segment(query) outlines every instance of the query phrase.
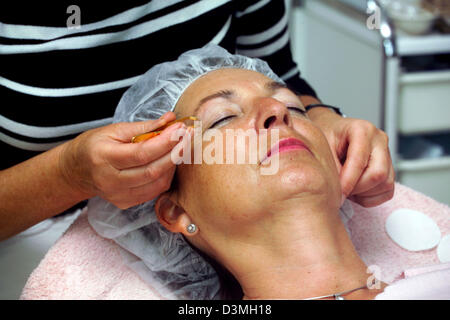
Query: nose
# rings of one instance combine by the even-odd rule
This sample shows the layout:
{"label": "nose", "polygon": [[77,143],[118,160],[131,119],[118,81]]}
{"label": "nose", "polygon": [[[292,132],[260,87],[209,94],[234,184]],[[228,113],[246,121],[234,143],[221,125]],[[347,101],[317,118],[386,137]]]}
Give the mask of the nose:
{"label": "nose", "polygon": [[259,101],[260,109],[260,116],[258,122],[258,127],[262,129],[272,129],[283,125],[290,126],[291,124],[291,120],[290,115],[287,108],[284,104],[277,100],[273,98],[263,98]]}

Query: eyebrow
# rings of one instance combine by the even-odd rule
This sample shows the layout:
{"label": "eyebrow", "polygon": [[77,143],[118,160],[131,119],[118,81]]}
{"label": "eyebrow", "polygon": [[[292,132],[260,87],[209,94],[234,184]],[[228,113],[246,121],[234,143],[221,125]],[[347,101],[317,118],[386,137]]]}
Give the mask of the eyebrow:
{"label": "eyebrow", "polygon": [[280,82],[274,81],[273,81],[266,83],[265,86],[268,90],[273,91],[275,91],[279,89],[286,89],[288,88],[286,84]]}
{"label": "eyebrow", "polygon": [[235,94],[235,92],[231,90],[222,90],[218,92],[208,96],[204,98],[200,101],[199,106],[200,106],[213,99],[220,98],[231,99],[229,98]]}
{"label": "eyebrow", "polygon": [[[198,112],[201,107],[207,102],[214,99],[219,98],[223,98],[229,100],[235,95],[235,92],[231,90],[221,90],[202,99],[200,101],[198,105],[194,111],[193,115],[197,115]],[[270,81],[272,82],[268,82],[263,86],[267,89],[272,92],[278,90],[278,89],[287,88],[287,86],[283,83],[275,81]]]}

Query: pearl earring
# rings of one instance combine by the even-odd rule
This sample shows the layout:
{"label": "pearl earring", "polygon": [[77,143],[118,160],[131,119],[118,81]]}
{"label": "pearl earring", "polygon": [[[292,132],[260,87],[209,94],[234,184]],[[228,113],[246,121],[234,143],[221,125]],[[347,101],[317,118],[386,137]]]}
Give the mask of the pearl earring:
{"label": "pearl earring", "polygon": [[186,229],[188,233],[192,234],[196,232],[197,230],[197,226],[194,224],[192,223],[188,225]]}

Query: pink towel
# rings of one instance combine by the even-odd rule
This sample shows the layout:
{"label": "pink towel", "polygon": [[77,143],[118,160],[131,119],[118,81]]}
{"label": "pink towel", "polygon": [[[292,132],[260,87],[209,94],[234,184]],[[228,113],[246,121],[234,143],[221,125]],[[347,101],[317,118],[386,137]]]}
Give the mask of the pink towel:
{"label": "pink towel", "polygon": [[402,208],[406,208],[416,210],[421,212],[433,219],[437,224],[443,236],[450,234],[450,208],[446,205],[438,202],[420,193],[400,184],[396,184],[395,194],[393,199],[377,207],[368,209],[353,203],[354,214],[348,225],[351,234],[351,238],[359,255],[368,266],[374,265],[381,272],[380,276],[382,281],[389,283],[401,278],[404,270],[414,268],[439,264],[440,262],[437,256],[436,248],[424,251],[412,252],[402,248],[392,241],[385,231],[385,221],[393,211]]}
{"label": "pink towel", "polygon": [[[119,249],[116,244],[97,235],[87,222],[87,215],[84,211],[79,217],[49,251],[29,278],[22,292],[21,299],[161,299],[158,294],[123,263]],[[420,211],[429,216],[437,223],[443,236],[450,233],[450,208],[404,186],[397,184],[394,199],[378,207],[367,209],[355,204],[353,206],[355,212],[348,226],[352,234],[351,238],[358,252],[367,265],[375,266],[380,272],[380,280],[390,283],[398,280],[377,297],[383,299],[402,299],[402,293],[404,298],[414,298],[407,295],[413,288],[429,281],[441,282],[441,288],[436,290],[450,291],[449,287],[442,287],[442,281],[448,282],[449,268],[425,273],[420,269],[408,270],[439,264],[435,248],[427,251],[419,252],[410,252],[396,245],[387,235],[384,228],[386,218],[397,208],[408,208]],[[420,279],[413,283],[409,280]]]}
{"label": "pink towel", "polygon": [[160,298],[156,292],[127,267],[123,263],[118,246],[112,241],[98,236],[88,223],[86,210],[84,211],[48,252],[29,278],[19,299],[103,299],[107,300],[128,299],[136,300],[143,299],[151,300]]}
{"label": "pink towel", "polygon": [[404,279],[398,280],[385,288],[384,292],[376,296],[375,300],[450,300],[450,263],[428,267],[424,267],[406,270],[403,274]]}

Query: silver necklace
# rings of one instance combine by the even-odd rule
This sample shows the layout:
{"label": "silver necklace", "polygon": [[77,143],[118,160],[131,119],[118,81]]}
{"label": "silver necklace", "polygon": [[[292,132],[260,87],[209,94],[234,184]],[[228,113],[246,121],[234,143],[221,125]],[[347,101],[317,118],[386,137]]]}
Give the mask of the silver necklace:
{"label": "silver necklace", "polygon": [[346,291],[341,292],[328,295],[321,296],[304,299],[305,300],[314,300],[326,298],[330,298],[332,297],[336,300],[345,300],[345,298],[343,296],[358,290],[365,289],[367,288],[368,290],[368,286],[366,283],[366,285],[353,289]]}

